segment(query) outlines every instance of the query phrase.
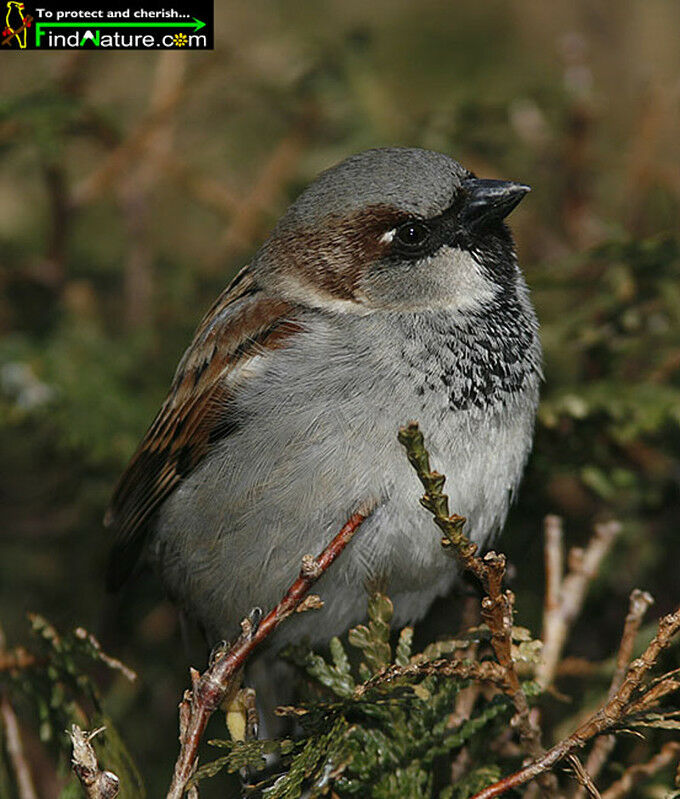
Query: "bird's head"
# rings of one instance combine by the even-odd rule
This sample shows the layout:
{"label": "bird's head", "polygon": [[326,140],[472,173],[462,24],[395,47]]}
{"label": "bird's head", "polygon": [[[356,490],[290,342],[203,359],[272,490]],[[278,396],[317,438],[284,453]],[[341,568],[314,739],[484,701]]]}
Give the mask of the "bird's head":
{"label": "bird's head", "polygon": [[477,308],[509,288],[519,273],[512,238],[503,220],[530,189],[521,183],[479,179],[454,160],[443,154],[419,149],[389,148],[361,152],[321,174],[287,211],[257,257],[256,266],[265,281],[270,280],[292,300],[339,312],[368,313],[377,310],[415,311],[437,309],[463,310]]}

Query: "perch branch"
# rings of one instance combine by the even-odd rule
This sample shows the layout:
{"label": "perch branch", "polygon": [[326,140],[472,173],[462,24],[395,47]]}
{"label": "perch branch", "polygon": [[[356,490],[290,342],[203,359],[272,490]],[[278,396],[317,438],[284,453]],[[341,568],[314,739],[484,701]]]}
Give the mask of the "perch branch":
{"label": "perch branch", "polygon": [[79,726],[74,724],[69,733],[73,747],[72,760],[73,769],[79,780],[88,799],[114,799],[118,794],[120,785],[118,777],[110,771],[102,770],[99,765],[96,754],[92,746],[91,741],[104,727],[88,733],[83,731]]}
{"label": "perch branch", "polygon": [[242,633],[230,648],[215,655],[213,662],[203,674],[191,670],[192,690],[186,692],[180,707],[180,749],[167,799],[181,799],[195,770],[199,743],[211,715],[221,704],[253,650],[269,636],[283,620],[300,608],[312,586],[331,565],[349,543],[357,530],[370,513],[368,509],[353,514],[337,535],[316,559],[306,555],[299,575],[277,606],[257,624],[251,619],[245,619],[242,623]]}
{"label": "perch branch", "polygon": [[[649,671],[656,663],[660,654],[671,642],[680,629],[680,606],[676,611],[662,618],[659,623],[657,633],[643,654],[631,663],[620,687],[608,701],[569,736],[561,741],[542,756],[524,768],[495,783],[474,795],[473,799],[492,799],[535,778],[584,746],[588,741],[625,723],[627,714],[644,705],[645,693],[642,682]],[[642,696],[634,700],[634,695],[642,691]],[[654,692],[654,685],[648,692]]]}
{"label": "perch branch", "polygon": [[[491,632],[491,642],[498,661],[505,674],[505,691],[512,700],[516,711],[516,721],[522,743],[533,758],[539,758],[544,752],[540,738],[540,731],[531,719],[527,698],[521,685],[512,656],[512,635],[514,604],[514,594],[508,590],[503,591],[503,581],[506,569],[505,555],[489,552],[482,558],[477,553],[477,546],[470,541],[463,531],[466,518],[449,512],[448,496],[442,491],[446,479],[444,475],[430,469],[429,453],[425,447],[423,436],[417,423],[412,423],[399,430],[399,441],[405,447],[409,461],[414,468],[426,492],[420,503],[431,513],[436,524],[443,533],[442,546],[453,553],[462,567],[472,573],[481,583],[486,595],[482,601],[482,616]],[[551,774],[541,786],[551,793],[557,786]]]}

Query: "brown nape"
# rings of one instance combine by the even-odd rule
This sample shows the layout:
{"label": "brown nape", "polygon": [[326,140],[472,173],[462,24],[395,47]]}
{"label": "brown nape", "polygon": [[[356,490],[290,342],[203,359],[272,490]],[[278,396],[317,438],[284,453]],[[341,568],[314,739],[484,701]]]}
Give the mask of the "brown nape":
{"label": "brown nape", "polygon": [[411,217],[408,213],[387,204],[375,204],[344,216],[329,215],[317,223],[314,229],[282,229],[276,233],[269,243],[271,262],[279,265],[277,271],[293,276],[298,284],[312,294],[320,295],[327,299],[346,300],[352,301],[357,299],[356,292],[360,280],[370,266],[389,252],[390,243],[380,240],[383,234]]}

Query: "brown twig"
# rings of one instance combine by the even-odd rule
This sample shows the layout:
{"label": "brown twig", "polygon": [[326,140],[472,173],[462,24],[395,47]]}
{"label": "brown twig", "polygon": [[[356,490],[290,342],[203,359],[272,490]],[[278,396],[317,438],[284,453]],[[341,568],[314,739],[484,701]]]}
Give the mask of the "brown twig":
{"label": "brown twig", "polygon": [[577,781],[579,785],[579,791],[583,791],[583,796],[587,796],[590,799],[601,799],[601,796],[590,775],[581,762],[577,755],[572,753],[567,758],[574,772]]}
{"label": "brown twig", "polygon": [[47,661],[43,658],[39,658],[22,647],[16,647],[15,649],[7,651],[0,650],[0,672],[14,672],[33,667],[44,665]]}
{"label": "brown twig", "polygon": [[265,161],[257,176],[252,188],[240,201],[227,227],[215,248],[215,254],[210,260],[209,269],[222,268],[224,262],[238,252],[252,246],[259,225],[263,217],[263,213],[272,207],[277,196],[297,165],[302,154],[309,120],[303,117],[296,124],[290,132],[279,141]]}
{"label": "brown twig", "polygon": [[269,636],[283,620],[296,611],[317,579],[327,570],[349,543],[357,530],[370,513],[368,509],[353,514],[337,535],[316,559],[306,557],[300,574],[277,606],[264,617],[257,626],[249,618],[242,622],[243,632],[232,646],[226,651],[217,655],[207,670],[200,676],[196,670],[191,670],[192,690],[186,692],[180,707],[180,749],[167,799],[181,799],[195,770],[199,743],[210,716],[216,710],[233,687],[234,679],[240,672],[253,650]]}
{"label": "brown twig", "polygon": [[157,120],[140,149],[140,155],[118,182],[118,196],[127,233],[128,248],[124,268],[124,286],[126,322],[132,329],[149,321],[154,289],[153,255],[149,239],[149,221],[152,193],[162,173],[161,161],[172,157],[174,130],[177,115],[160,113],[166,108],[174,108],[173,104],[184,92],[186,81],[186,53],[165,52],[160,55],[157,62],[149,104],[149,117]]}
{"label": "brown twig", "polygon": [[59,288],[63,286],[67,273],[67,247],[72,218],[69,202],[68,183],[64,166],[53,158],[45,158],[43,164],[43,172],[45,187],[49,204],[49,233],[47,242],[45,263],[40,266],[40,273],[45,283]]}
{"label": "brown twig", "polygon": [[464,660],[453,660],[446,658],[441,658],[433,661],[422,663],[411,663],[405,666],[391,665],[383,668],[364,683],[358,686],[354,692],[354,697],[358,698],[362,696],[368,691],[382,684],[393,682],[402,678],[425,677],[433,674],[455,677],[460,680],[472,680],[477,683],[492,683],[502,690],[506,688],[506,676],[504,668],[500,664],[489,661],[480,662]]}
{"label": "brown twig", "polygon": [[[633,654],[636,638],[645,613],[654,601],[652,596],[648,593],[635,588],[630,596],[628,613],[625,622],[621,641],[617,655],[615,669],[608,693],[608,699],[612,699],[624,681],[627,670]],[[615,736],[611,735],[601,737],[596,740],[586,762],[585,769],[591,779],[596,779],[614,748],[615,742]],[[584,799],[586,792],[581,786],[574,794],[574,799]]]}
{"label": "brown twig", "polygon": [[73,747],[72,760],[72,767],[79,780],[88,799],[113,799],[118,795],[120,784],[118,777],[110,771],[102,770],[99,765],[91,740],[105,728],[100,728],[91,732],[84,732],[79,726],[74,724],[69,733]]}
{"label": "brown twig", "polygon": [[240,206],[240,196],[235,190],[231,189],[215,178],[201,173],[194,166],[182,161],[176,152],[172,152],[171,158],[159,153],[159,163],[168,177],[176,182],[181,190],[196,201],[227,220],[231,220]]}
{"label": "brown twig", "polygon": [[[129,133],[106,157],[96,169],[76,184],[71,195],[71,202],[74,207],[86,206],[106,192],[126,172],[130,165],[148,149],[150,143],[157,131],[165,125],[184,99],[189,85],[193,86],[198,78],[197,70],[192,75],[193,80],[177,82],[157,103],[152,104],[148,112]],[[174,58],[185,54],[171,53]],[[205,61],[203,66],[208,67],[209,62]]]}
{"label": "brown twig", "polygon": [[[662,618],[659,623],[657,633],[643,654],[631,663],[622,684],[618,690],[599,710],[583,723],[569,736],[553,747],[541,757],[522,769],[497,782],[474,795],[471,799],[492,799],[535,778],[578,750],[595,737],[608,732],[625,723],[627,715],[647,706],[644,689],[642,683],[648,672],[656,663],[660,654],[670,643],[672,639],[680,630],[680,606],[676,611]],[[641,697],[633,698],[639,691],[643,691]]]}
{"label": "brown twig", "polygon": [[[399,430],[399,441],[406,449],[408,457],[426,491],[420,502],[433,516],[435,523],[443,533],[442,546],[453,552],[461,566],[475,575],[487,594],[482,601],[482,616],[491,632],[491,642],[498,661],[505,675],[505,691],[512,700],[516,711],[516,722],[523,745],[532,757],[537,758],[543,754],[539,728],[532,722],[527,699],[519,679],[512,656],[512,635],[514,604],[514,594],[508,590],[502,591],[506,567],[505,555],[489,551],[483,558],[477,555],[477,546],[468,539],[463,530],[466,519],[456,514],[450,514],[447,495],[442,492],[446,477],[430,469],[429,455],[425,447],[423,436],[417,423],[412,423]],[[543,786],[549,793],[554,791],[556,783],[551,774],[544,782]]]}
{"label": "brown twig", "polygon": [[[453,712],[449,719],[449,725],[456,726],[469,719],[482,687],[478,681],[471,681],[469,685],[457,692]],[[461,631],[469,630],[478,625],[480,618],[480,612],[479,603],[476,596],[470,595],[463,601]],[[456,660],[476,661],[478,649],[478,642],[472,642],[457,654]],[[452,783],[458,780],[458,774],[466,761],[464,757],[456,759],[456,763],[452,767]]]}
{"label": "brown twig", "polygon": [[581,611],[588,587],[599,570],[602,561],[610,549],[621,528],[617,521],[597,524],[592,537],[586,549],[574,548],[569,553],[569,573],[563,576],[564,556],[562,522],[557,516],[547,516],[545,520],[545,547],[546,593],[544,609],[542,638],[543,642],[542,658],[536,673],[537,682],[546,689],[552,682],[570,629]]}
{"label": "brown twig", "polygon": [[79,627],[74,630],[75,637],[81,640],[87,640],[90,645],[96,653],[98,658],[111,669],[118,671],[124,675],[129,682],[134,682],[138,679],[136,672],[118,659],[104,652],[98,639],[91,633],[89,633],[84,627]]}
{"label": "brown twig", "polygon": [[2,694],[0,698],[0,715],[5,734],[6,748],[14,770],[18,792],[20,799],[37,799],[37,794],[29,765],[25,757],[18,721],[13,708],[8,698]]}
{"label": "brown twig", "polygon": [[[4,693],[0,693],[0,733],[4,727],[4,733],[6,749],[13,767],[18,792],[20,799],[38,799],[29,765],[25,758],[18,721],[9,699]],[[4,630],[0,624],[0,655],[6,655],[6,642]]]}
{"label": "brown twig", "polygon": [[615,782],[601,795],[602,799],[620,799],[631,791],[641,781],[652,776],[664,768],[672,764],[680,758],[680,742],[671,741],[665,744],[657,754],[646,763],[633,765],[626,770],[621,778]]}

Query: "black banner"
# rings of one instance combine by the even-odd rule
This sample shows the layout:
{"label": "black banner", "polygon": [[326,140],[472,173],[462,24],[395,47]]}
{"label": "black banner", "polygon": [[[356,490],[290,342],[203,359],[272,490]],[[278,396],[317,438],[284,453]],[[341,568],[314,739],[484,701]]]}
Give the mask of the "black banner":
{"label": "black banner", "polygon": [[151,0],[135,6],[112,2],[71,2],[67,0],[60,5],[42,3],[38,0],[0,0],[0,24],[2,28],[0,50],[66,50],[93,49],[108,50],[213,49],[213,3]]}

